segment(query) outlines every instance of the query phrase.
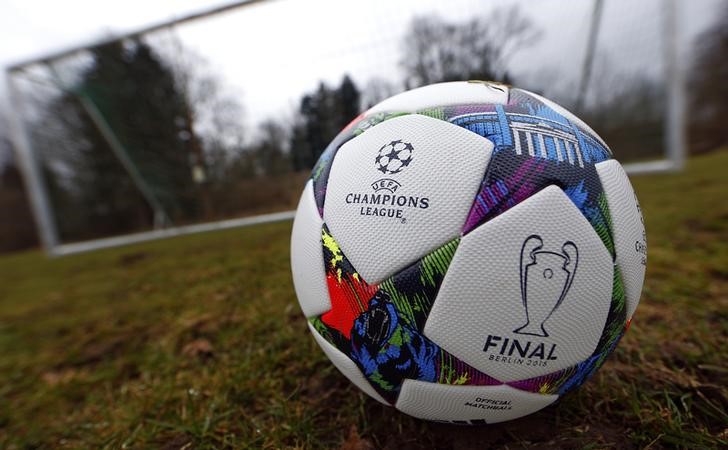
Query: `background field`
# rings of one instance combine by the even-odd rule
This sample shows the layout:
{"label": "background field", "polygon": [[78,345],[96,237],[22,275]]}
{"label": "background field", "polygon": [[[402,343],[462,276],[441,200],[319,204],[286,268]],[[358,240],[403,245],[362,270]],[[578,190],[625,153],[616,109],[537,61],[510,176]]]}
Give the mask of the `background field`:
{"label": "background field", "polygon": [[427,423],[407,417],[362,395],[328,362],[311,337],[296,302],[289,273],[288,253],[290,222],[180,238],[52,260],[35,251],[0,258],[0,448],[222,448],[339,447],[347,449],[386,448],[482,448],[490,445],[508,448],[657,448],[666,447],[715,448],[728,446],[728,197],[728,154],[726,150],[690,160],[685,173],[637,177],[633,181],[643,209],[648,230],[649,260],[645,289],[631,329],[601,371],[581,389],[536,415],[506,424],[482,427],[463,427]]}

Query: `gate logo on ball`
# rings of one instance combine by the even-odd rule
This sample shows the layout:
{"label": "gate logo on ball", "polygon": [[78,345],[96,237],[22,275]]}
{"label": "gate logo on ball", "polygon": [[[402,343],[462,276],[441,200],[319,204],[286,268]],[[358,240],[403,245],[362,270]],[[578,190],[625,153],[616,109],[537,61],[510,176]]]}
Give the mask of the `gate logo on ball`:
{"label": "gate logo on ball", "polygon": [[344,199],[347,204],[360,204],[359,211],[360,216],[368,216],[398,219],[402,223],[407,223],[406,209],[427,209],[430,205],[428,197],[405,195],[399,195],[398,191],[403,187],[402,183],[390,177],[395,177],[409,166],[413,160],[414,147],[412,143],[397,139],[384,144],[378,150],[374,160],[375,170],[386,176],[370,183],[374,193],[349,192]]}
{"label": "gate logo on ball", "polygon": [[[543,237],[534,234],[526,238],[522,245],[520,255],[520,294],[526,322],[513,330],[514,334],[546,338],[550,337],[545,325],[564,301],[570,289],[577,271],[579,256],[577,246],[571,241],[563,242],[560,251],[544,250]],[[507,363],[546,366],[547,361],[557,359],[555,342],[550,344],[528,340],[488,335],[483,350],[486,353],[497,351],[497,355],[491,353],[490,359]]]}

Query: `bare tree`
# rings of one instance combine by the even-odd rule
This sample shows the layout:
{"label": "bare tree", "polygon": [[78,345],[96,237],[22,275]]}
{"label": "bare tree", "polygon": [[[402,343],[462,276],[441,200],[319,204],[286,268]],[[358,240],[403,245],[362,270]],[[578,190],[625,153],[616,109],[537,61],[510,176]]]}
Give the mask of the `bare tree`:
{"label": "bare tree", "polygon": [[214,215],[212,194],[209,185],[216,183],[224,183],[223,177],[227,174],[227,168],[233,160],[239,158],[244,146],[245,134],[243,120],[243,108],[236,96],[229,93],[206,59],[189,48],[184,47],[179,37],[171,29],[168,34],[155,37],[154,46],[174,71],[176,85],[186,99],[185,116],[178,119],[190,147],[193,176],[202,204],[204,218],[210,218]]}
{"label": "bare tree", "polygon": [[365,85],[361,93],[361,106],[366,109],[371,107],[385,99],[401,91],[403,89],[397,87],[391,82],[382,78],[376,77],[369,80]]}
{"label": "bare tree", "polygon": [[703,33],[695,40],[694,49],[695,61],[691,75],[690,104],[691,151],[703,152],[712,150],[728,144],[728,129],[725,125],[728,114],[728,52],[728,3],[723,3],[720,7],[714,25]]}
{"label": "bare tree", "polygon": [[8,127],[7,122],[4,111],[0,109],[0,171],[7,165],[11,164],[13,160],[12,146],[8,134]]}
{"label": "bare tree", "polygon": [[272,119],[268,119],[261,123],[259,127],[259,131],[261,135],[257,142],[251,149],[254,155],[257,166],[257,172],[263,175],[278,175],[292,171],[292,167],[286,151],[286,144],[290,137],[282,125]]}
{"label": "bare tree", "polygon": [[510,57],[521,48],[533,42],[540,34],[530,19],[522,14],[518,8],[514,6],[506,9],[497,9],[489,17],[475,18],[463,23],[449,23],[436,16],[422,16],[414,19],[405,37],[402,64],[406,74],[405,85],[409,88],[438,82],[471,79],[495,80],[506,82],[511,81],[506,67]]}

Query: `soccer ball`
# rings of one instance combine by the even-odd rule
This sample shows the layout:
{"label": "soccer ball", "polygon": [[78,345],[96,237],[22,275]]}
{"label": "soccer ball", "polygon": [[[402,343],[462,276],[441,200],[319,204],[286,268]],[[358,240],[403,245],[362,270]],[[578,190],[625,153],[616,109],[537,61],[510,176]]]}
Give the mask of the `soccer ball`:
{"label": "soccer ball", "polygon": [[640,208],[626,174],[602,139],[578,118],[556,104],[531,92],[487,82],[456,82],[431,85],[396,95],[369,109],[343,130],[322,154],[301,196],[292,231],[291,260],[296,293],[312,335],[335,366],[371,398],[418,418],[461,423],[493,423],[517,418],[540,410],[581,384],[602,365],[628,327],[640,297],[646,262],[646,240]]}

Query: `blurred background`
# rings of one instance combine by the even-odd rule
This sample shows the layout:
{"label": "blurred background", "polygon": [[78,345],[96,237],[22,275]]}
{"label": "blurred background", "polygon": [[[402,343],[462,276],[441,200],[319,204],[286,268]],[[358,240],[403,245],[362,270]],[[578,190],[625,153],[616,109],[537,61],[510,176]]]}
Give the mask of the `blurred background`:
{"label": "blurred background", "polygon": [[79,0],[61,3],[5,0],[2,5],[0,63],[8,67],[0,93],[0,211],[0,251],[7,252],[44,245],[51,254],[64,254],[63,244],[90,241],[116,236],[292,210],[309,171],[331,138],[360,112],[389,96],[410,88],[441,81],[483,79],[505,82],[543,94],[582,116],[609,144],[622,163],[669,160],[673,163],[654,166],[658,170],[679,169],[683,154],[711,151],[726,141],[726,30],[728,7],[720,0],[669,1],[657,0],[539,1],[417,0],[368,2],[364,5],[332,0],[133,2],[105,5]]}
{"label": "blurred background", "polygon": [[[0,0],[0,207],[0,449],[85,448],[195,449],[231,448],[451,449],[728,448],[728,176],[728,2],[721,0],[324,0],[176,1]],[[333,136],[360,112],[392,94],[433,82],[464,79],[497,80],[540,93],[569,108],[598,131],[628,170],[643,211],[649,244],[647,272],[641,302],[628,332],[603,368],[583,387],[533,416],[502,424],[468,428],[413,420],[368,398],[339,373],[311,338],[291,285],[289,249],[292,213],[312,166]]]}

